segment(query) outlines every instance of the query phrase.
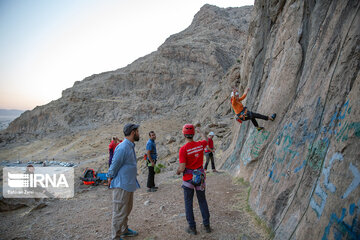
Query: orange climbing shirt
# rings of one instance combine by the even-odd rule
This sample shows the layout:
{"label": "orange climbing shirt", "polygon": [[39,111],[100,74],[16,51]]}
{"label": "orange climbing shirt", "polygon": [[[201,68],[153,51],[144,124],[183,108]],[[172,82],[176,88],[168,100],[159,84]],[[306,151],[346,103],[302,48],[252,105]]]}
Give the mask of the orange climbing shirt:
{"label": "orange climbing shirt", "polygon": [[231,96],[231,100],[232,106],[235,112],[235,114],[239,114],[244,108],[243,104],[240,102],[246,98],[247,94],[244,93],[238,100],[233,96],[232,98]]}

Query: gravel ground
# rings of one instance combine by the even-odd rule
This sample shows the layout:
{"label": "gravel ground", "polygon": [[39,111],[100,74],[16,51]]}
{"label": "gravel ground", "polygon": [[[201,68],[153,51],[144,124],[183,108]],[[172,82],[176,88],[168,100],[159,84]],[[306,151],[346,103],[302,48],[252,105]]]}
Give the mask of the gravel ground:
{"label": "gravel ground", "polygon": [[[197,223],[198,235],[194,236],[184,232],[187,225],[184,209],[183,191],[181,187],[181,178],[172,171],[164,171],[156,176],[155,181],[160,189],[154,193],[147,193],[146,188],[146,173],[138,177],[142,188],[135,192],[134,206],[129,218],[129,227],[139,232],[138,237],[132,237],[133,240],[144,239],[201,239],[265,239],[269,237],[264,228],[258,225],[252,214],[245,210],[248,189],[246,185],[241,183],[235,184],[232,178],[225,172],[207,173],[207,185],[206,194],[210,212],[212,232],[206,233],[201,224],[202,220],[196,197],[194,197],[194,212]],[[38,209],[31,207],[0,213],[0,239],[110,239],[111,227],[111,213],[112,209],[111,198],[111,191],[105,185],[93,186],[88,186],[76,184],[77,191],[74,197],[70,199],[45,200],[46,206],[39,204]]]}

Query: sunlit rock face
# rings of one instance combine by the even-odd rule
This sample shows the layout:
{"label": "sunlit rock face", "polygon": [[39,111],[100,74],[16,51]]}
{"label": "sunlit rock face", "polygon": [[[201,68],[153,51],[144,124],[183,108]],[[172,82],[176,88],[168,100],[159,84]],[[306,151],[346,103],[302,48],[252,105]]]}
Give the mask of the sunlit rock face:
{"label": "sunlit rock face", "polygon": [[[238,80],[240,89],[247,87],[251,89],[245,104],[252,110],[268,115],[277,113],[276,122],[262,122],[265,130],[258,133],[251,124],[234,124],[234,137],[225,155],[223,167],[251,182],[251,190],[249,202],[253,210],[275,230],[275,239],[359,239],[360,171],[360,97],[360,56],[360,27],[359,1],[256,1],[249,27],[249,35],[246,49],[242,56],[242,63],[235,72],[241,72],[232,81]],[[236,76],[234,72],[228,76]]]}

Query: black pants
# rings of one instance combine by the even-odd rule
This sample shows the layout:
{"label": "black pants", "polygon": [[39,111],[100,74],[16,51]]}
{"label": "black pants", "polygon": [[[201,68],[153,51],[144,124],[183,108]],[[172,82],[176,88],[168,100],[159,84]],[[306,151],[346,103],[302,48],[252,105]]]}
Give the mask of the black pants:
{"label": "black pants", "polygon": [[213,153],[211,152],[207,153],[205,153],[206,161],[204,169],[206,170],[208,166],[209,162],[210,159],[211,161],[211,165],[213,170],[215,170],[215,166]]}
{"label": "black pants", "polygon": [[148,175],[147,186],[148,188],[152,188],[155,187],[155,183],[154,180],[155,174],[154,167],[150,166],[148,166],[149,171]]}
{"label": "black pants", "polygon": [[207,202],[206,200],[205,191],[195,190],[184,186],[181,187],[184,189],[184,198],[185,206],[186,218],[188,223],[190,227],[195,228],[196,228],[196,224],[194,216],[193,208],[193,204],[194,192],[196,191],[196,193],[200,210],[203,220],[203,225],[205,226],[209,226],[210,222],[210,215]]}
{"label": "black pants", "polygon": [[268,116],[261,115],[261,114],[249,111],[248,110],[247,115],[245,118],[245,121],[250,120],[251,120],[253,124],[255,127],[259,127],[258,122],[257,124],[256,118],[264,120],[268,121],[266,120],[268,120]]}

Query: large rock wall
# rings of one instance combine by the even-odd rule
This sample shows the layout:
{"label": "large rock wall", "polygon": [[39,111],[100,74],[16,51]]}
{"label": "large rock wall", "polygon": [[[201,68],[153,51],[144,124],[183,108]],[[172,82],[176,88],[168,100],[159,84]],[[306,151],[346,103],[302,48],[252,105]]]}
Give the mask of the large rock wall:
{"label": "large rock wall", "polygon": [[[179,121],[199,121],[209,128],[216,127],[217,144],[222,140],[221,150],[227,149],[221,160],[222,167],[235,175],[243,177],[251,182],[250,204],[257,214],[273,228],[276,239],[359,239],[360,197],[360,115],[359,111],[360,77],[359,2],[354,0],[335,1],[269,0],[255,1],[251,22],[249,13],[252,7],[222,9],[208,5],[204,6],[187,29],[180,33],[169,37],[157,51],[137,60],[123,69],[91,76],[64,91],[62,98],[45,105],[26,112],[7,129],[9,134],[40,135],[55,133],[63,135],[67,132],[94,128],[113,121],[142,120],[156,116],[179,113],[182,117]],[[245,102],[249,109],[264,114],[276,112],[278,116],[275,122],[258,121],[265,127],[265,131],[257,132],[249,121],[239,125],[232,118],[229,96],[232,85],[236,85],[242,91],[249,86],[251,90]],[[232,131],[228,133],[228,123],[232,121]]]}
{"label": "large rock wall", "polygon": [[241,67],[232,71],[239,71],[240,89],[251,88],[245,103],[253,111],[269,115],[275,112],[279,115],[275,122],[258,120],[266,129],[258,133],[249,121],[240,125],[234,122],[234,137],[230,147],[225,154],[224,168],[250,181],[252,186],[249,202],[253,210],[272,227],[275,233],[275,239],[360,239],[360,77],[359,73],[360,65],[360,16],[359,12],[360,2],[356,0],[332,1],[280,1],[264,0],[255,2],[252,18],[249,28],[247,48],[242,57]]}

